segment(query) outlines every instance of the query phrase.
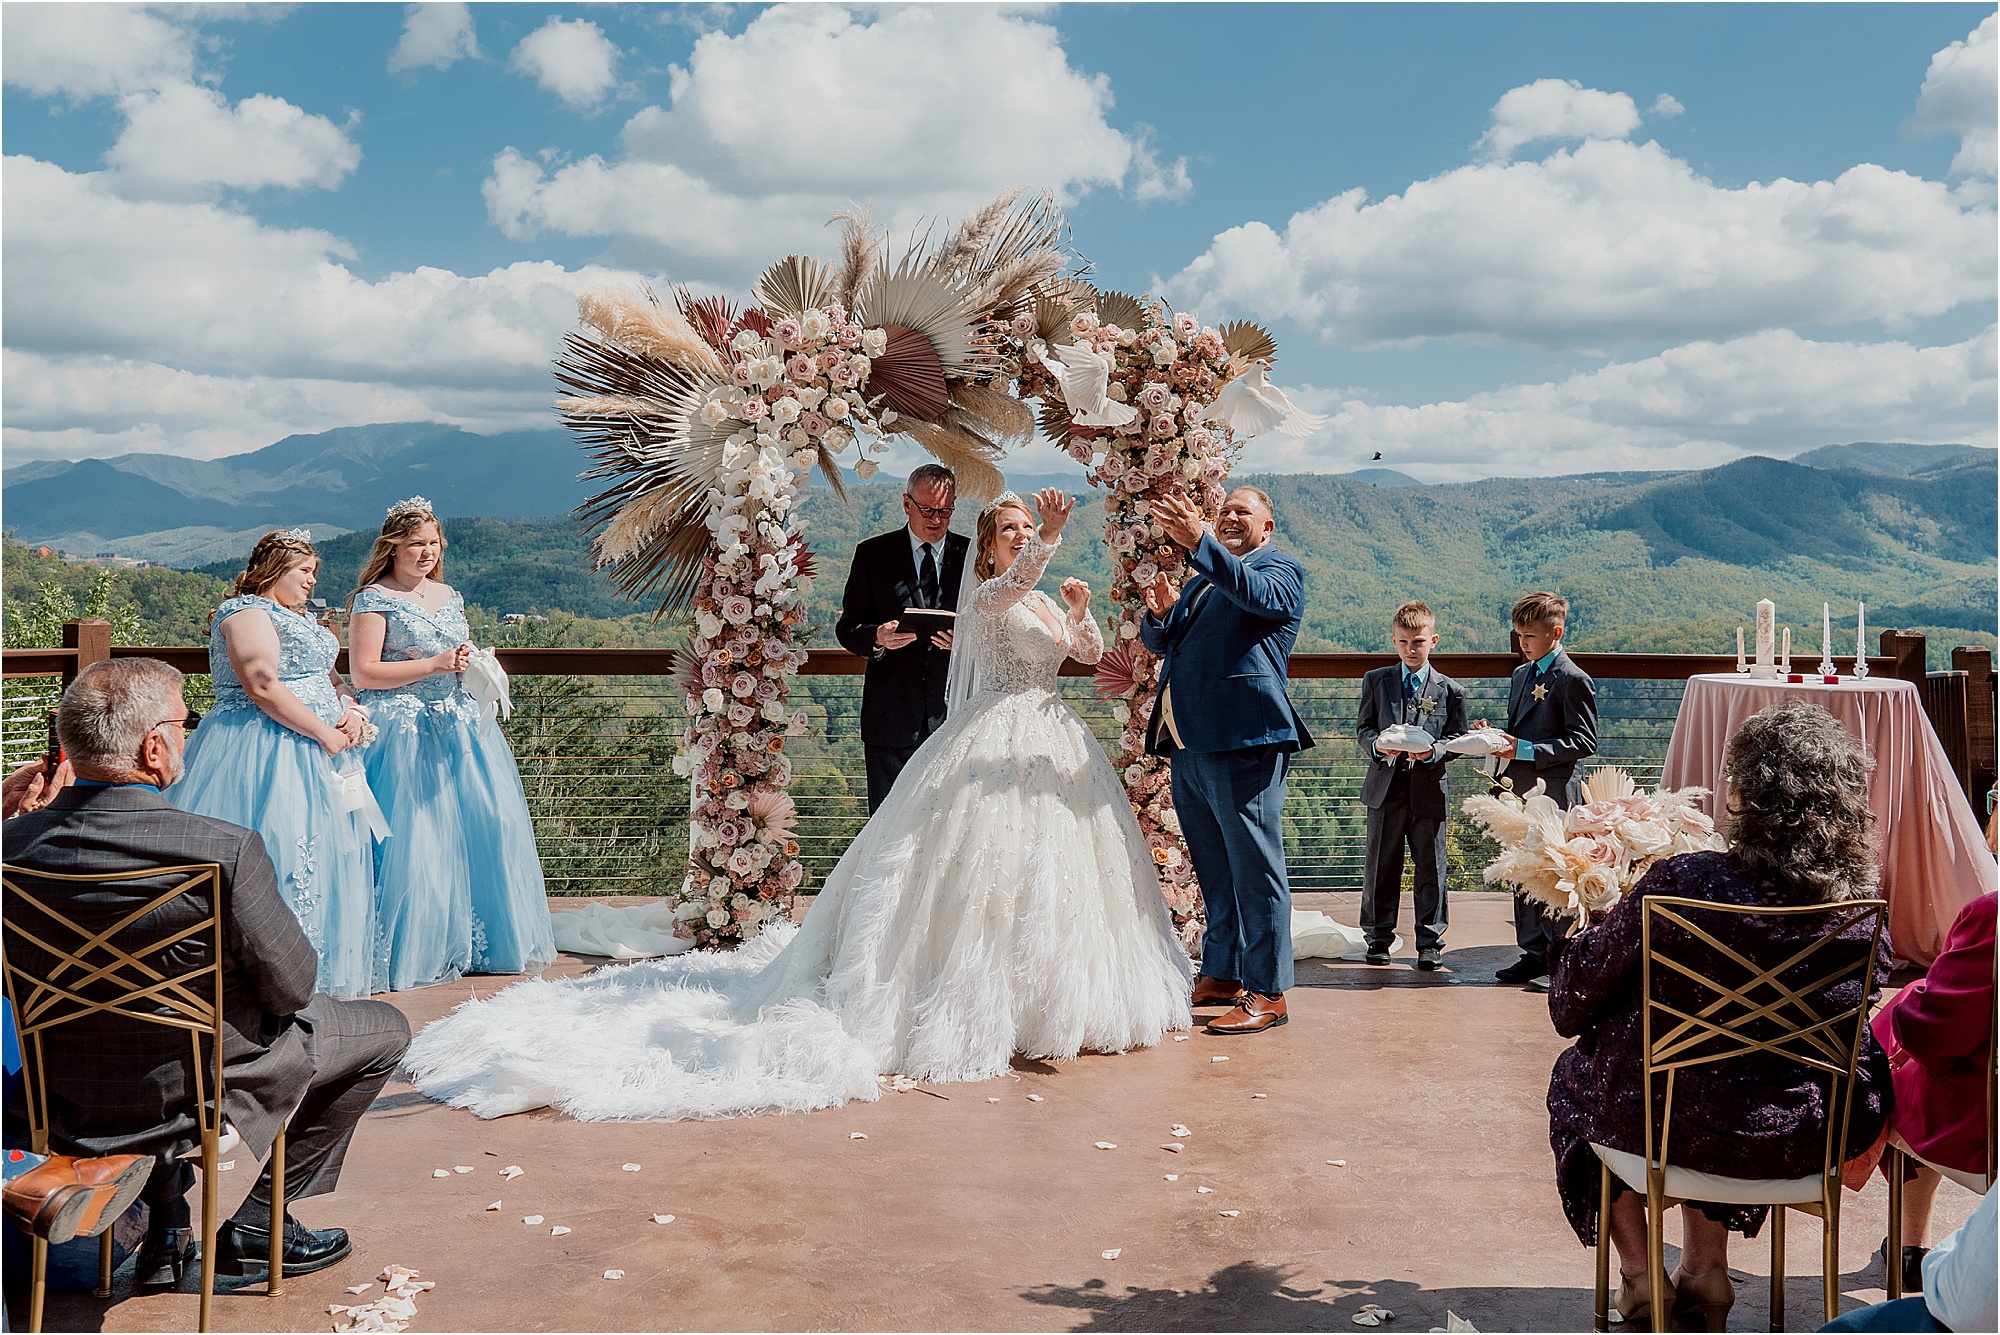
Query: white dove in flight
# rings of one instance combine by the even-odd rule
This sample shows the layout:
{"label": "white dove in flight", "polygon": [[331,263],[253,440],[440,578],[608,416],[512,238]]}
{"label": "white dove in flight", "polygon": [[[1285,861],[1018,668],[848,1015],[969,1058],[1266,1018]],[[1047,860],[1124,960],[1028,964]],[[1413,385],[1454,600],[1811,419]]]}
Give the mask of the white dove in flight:
{"label": "white dove in flight", "polygon": [[1324,415],[1308,413],[1291,403],[1281,391],[1266,381],[1267,362],[1260,359],[1251,369],[1227,383],[1203,415],[1203,420],[1224,422],[1239,436],[1246,439],[1271,430],[1293,437],[1303,437],[1323,427],[1329,419]]}
{"label": "white dove in flight", "polygon": [[1093,350],[1079,345],[1055,345],[1052,349],[1059,362],[1051,361],[1046,352],[1038,350],[1039,359],[1058,377],[1071,421],[1078,425],[1092,427],[1116,427],[1130,423],[1138,417],[1137,408],[1108,398],[1110,361]]}

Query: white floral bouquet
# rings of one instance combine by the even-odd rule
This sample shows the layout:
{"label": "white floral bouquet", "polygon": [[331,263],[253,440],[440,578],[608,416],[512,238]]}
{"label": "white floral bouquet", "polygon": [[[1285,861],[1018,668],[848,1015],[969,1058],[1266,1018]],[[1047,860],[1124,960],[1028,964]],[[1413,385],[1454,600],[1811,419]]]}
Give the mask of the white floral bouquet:
{"label": "white floral bouquet", "polygon": [[1708,791],[1700,788],[1645,792],[1619,767],[1600,767],[1589,772],[1583,786],[1583,802],[1565,812],[1539,782],[1524,797],[1509,791],[1466,798],[1461,807],[1501,846],[1502,852],[1482,873],[1486,884],[1509,883],[1518,895],[1581,923],[1591,914],[1610,909],[1659,859],[1693,851],[1723,851],[1728,846],[1698,802]]}

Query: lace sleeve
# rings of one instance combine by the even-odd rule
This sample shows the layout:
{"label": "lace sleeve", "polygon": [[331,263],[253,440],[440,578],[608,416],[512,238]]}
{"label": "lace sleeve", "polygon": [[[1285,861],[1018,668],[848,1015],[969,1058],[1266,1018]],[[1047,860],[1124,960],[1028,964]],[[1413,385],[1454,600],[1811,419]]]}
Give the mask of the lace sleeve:
{"label": "lace sleeve", "polygon": [[1023,599],[1038,583],[1060,539],[1055,543],[1044,543],[1038,535],[1033,535],[1005,573],[981,583],[974,594],[973,609],[981,618],[996,618]]}
{"label": "lace sleeve", "polygon": [[1081,621],[1069,621],[1067,607],[1060,608],[1064,618],[1065,634],[1064,643],[1069,657],[1087,666],[1096,664],[1103,656],[1105,648],[1101,630],[1095,616],[1087,612]]}

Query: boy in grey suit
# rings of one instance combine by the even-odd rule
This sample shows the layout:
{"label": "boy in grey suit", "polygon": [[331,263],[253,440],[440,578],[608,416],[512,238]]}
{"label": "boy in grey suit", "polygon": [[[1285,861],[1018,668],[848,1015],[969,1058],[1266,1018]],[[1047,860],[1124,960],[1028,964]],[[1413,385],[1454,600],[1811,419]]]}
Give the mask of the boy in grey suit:
{"label": "boy in grey suit", "polygon": [[[180,777],[186,729],[199,720],[186,705],[179,672],[156,659],[132,658],[93,663],[63,693],[58,734],[77,779],[45,808],[5,823],[4,854],[10,866],[71,875],[210,861],[221,866],[224,926],[224,1115],[252,1154],[266,1156],[281,1125],[287,1130],[287,1199],[293,1200],[333,1191],[353,1129],[400,1061],[410,1039],[407,1019],[386,1002],[336,1000],[315,993],[316,954],[278,888],[272,863],[256,832],[174,808],[159,792]],[[175,1156],[196,1142],[188,1104],[187,1041],[176,1036],[132,1038],[117,1024],[95,1034],[84,1020],[47,1035],[53,1140],[61,1150],[92,1155],[139,1152],[161,1155],[145,1193],[153,1219],[139,1257],[137,1280],[143,1288],[175,1284],[190,1264],[190,1166]],[[98,885],[43,881],[23,877],[32,894],[92,929],[109,927],[165,888],[145,881]],[[217,1237],[218,1272],[246,1276],[264,1273],[271,1243],[269,1166]],[[289,1217],[283,1222],[286,1271],[302,1275],[332,1265],[352,1251],[343,1229],[307,1230]],[[184,900],[158,910],[146,924],[166,934],[189,909]],[[17,930],[8,951],[31,968],[37,951]]]}
{"label": "boy in grey suit", "polygon": [[[1360,916],[1370,965],[1387,965],[1399,911],[1405,843],[1412,857],[1417,968],[1428,971],[1441,967],[1446,920],[1444,827],[1448,808],[1445,741],[1466,732],[1466,692],[1459,683],[1437,671],[1427,660],[1438,641],[1433,611],[1420,600],[1399,606],[1392,618],[1391,639],[1401,662],[1368,672],[1362,680],[1356,733],[1369,763],[1361,795],[1368,811],[1364,894]],[[1381,732],[1395,723],[1420,727],[1435,740],[1431,751],[1421,755],[1379,748]]]}

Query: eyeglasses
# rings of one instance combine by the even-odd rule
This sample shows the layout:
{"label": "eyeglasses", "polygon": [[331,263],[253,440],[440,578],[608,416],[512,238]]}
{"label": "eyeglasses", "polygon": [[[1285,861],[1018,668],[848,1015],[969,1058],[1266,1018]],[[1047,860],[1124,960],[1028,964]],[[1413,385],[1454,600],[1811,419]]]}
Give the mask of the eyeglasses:
{"label": "eyeglasses", "polygon": [[921,505],[906,495],[906,502],[925,518],[934,522],[949,519],[954,512],[955,506],[951,505],[940,507],[933,507]]}
{"label": "eyeglasses", "polygon": [[197,727],[203,716],[191,708],[184,717],[164,720],[152,726],[156,728],[172,725],[179,725],[186,732],[191,732]]}

